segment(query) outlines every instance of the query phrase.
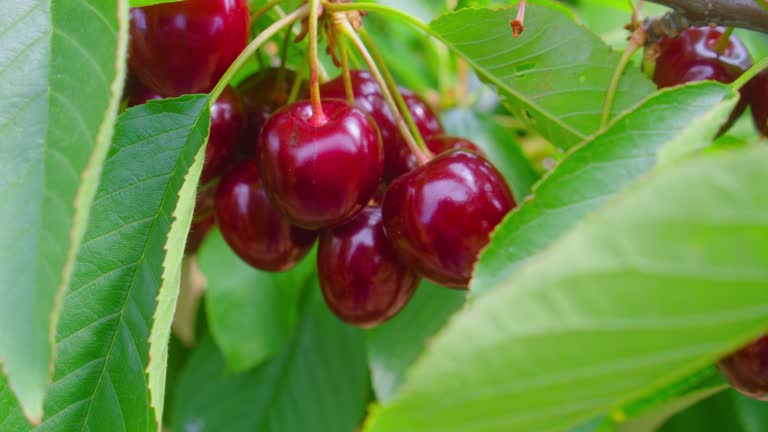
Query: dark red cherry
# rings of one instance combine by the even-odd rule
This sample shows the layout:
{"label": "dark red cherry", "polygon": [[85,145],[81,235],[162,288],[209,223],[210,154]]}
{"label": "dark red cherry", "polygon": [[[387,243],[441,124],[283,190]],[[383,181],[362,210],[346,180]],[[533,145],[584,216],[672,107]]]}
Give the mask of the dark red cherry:
{"label": "dark red cherry", "polygon": [[[686,83],[707,80],[713,80],[725,83],[731,83],[752,66],[752,61],[746,48],[736,36],[730,36],[728,45],[722,54],[714,49],[725,30],[721,28],[701,27],[693,27],[684,31],[676,38],[663,38],[659,43],[659,55],[657,59],[653,77],[654,82],[661,88],[674,86]],[[751,98],[751,92],[745,88],[741,93],[741,99],[727,123],[722,127],[721,132],[725,131],[743,112]]]}
{"label": "dark red cherry", "polygon": [[377,325],[393,317],[408,303],[418,285],[418,277],[399,260],[384,233],[380,206],[372,206],[365,209],[348,223],[325,230],[320,237],[317,260],[320,285],[326,302],[331,310],[342,320],[350,324],[365,328]]}
{"label": "dark red cherry", "polygon": [[311,103],[304,101],[289,105],[276,112],[262,128],[259,146],[261,174],[273,204],[294,224],[310,229],[319,229],[346,221],[366,206],[376,191],[381,179],[383,158],[381,139],[373,119],[362,111],[340,100],[323,100],[322,105],[328,120],[322,125],[313,124]]}
{"label": "dark red cherry", "polygon": [[463,149],[469,150],[482,155],[484,154],[477,145],[471,141],[464,138],[445,135],[437,135],[425,138],[425,144],[430,151],[436,155],[438,155],[444,152],[452,150]]}
{"label": "dark red cherry", "polygon": [[232,160],[237,147],[244,121],[240,97],[234,89],[227,87],[211,108],[210,117],[210,133],[205,155],[205,163],[200,180],[203,184],[220,175]]}
{"label": "dark red cherry", "polygon": [[205,186],[200,189],[197,194],[194,212],[185,250],[185,254],[190,255],[194,255],[197,251],[208,234],[215,224],[214,213],[214,197],[216,189],[214,186]]}
{"label": "dark red cherry", "polygon": [[247,263],[259,269],[267,271],[281,271],[289,269],[296,265],[307,253],[316,239],[317,234],[291,225],[272,205],[267,196],[260,178],[256,160],[242,162],[234,167],[223,177],[217,188],[215,198],[216,218],[223,236],[231,248]]}
{"label": "dark red cherry", "polygon": [[135,78],[129,80],[129,82],[126,87],[127,106],[131,107],[144,104],[150,100],[158,100],[163,98],[160,94],[146,86],[142,82]]}
{"label": "dark red cherry", "polygon": [[468,150],[454,150],[442,154],[425,165],[396,179],[386,193],[383,204],[383,220],[386,233],[398,253],[407,264],[421,275],[443,285],[455,288],[467,288],[479,252],[488,244],[490,233],[503,218],[516,204],[512,193],[497,169],[482,156]]}
{"label": "dark red cherry", "polygon": [[[384,179],[388,181],[415,168],[417,164],[416,158],[411,153],[404,139],[400,133],[392,113],[388,107],[377,83],[369,72],[361,70],[352,70],[350,73],[355,105],[370,115],[379,127],[384,145],[385,157]],[[413,92],[401,88],[400,91],[408,107],[421,134],[425,137],[444,133],[443,128],[438,118],[426,102]],[[322,97],[331,98],[346,99],[343,77],[339,77],[321,86]]]}
{"label": "dark red cherry", "polygon": [[763,71],[750,83],[753,96],[751,103],[751,108],[754,121],[756,126],[763,136],[768,136],[768,72]]}
{"label": "dark red cherry", "polygon": [[247,44],[250,24],[250,18],[247,0],[187,0],[131,9],[131,18],[129,63],[132,69],[146,85],[168,98],[184,94],[210,91],[222,75]]}
{"label": "dark red cherry", "polygon": [[768,335],[765,335],[756,341],[720,361],[718,365],[719,369],[726,377],[734,388],[745,395],[751,398],[763,400],[768,400]]}
{"label": "dark red cherry", "polygon": [[247,155],[255,155],[259,134],[263,125],[272,114],[287,103],[291,88],[296,78],[296,74],[291,69],[268,68],[259,71],[239,83],[237,89],[242,98],[243,108],[246,118],[243,135],[242,150]]}

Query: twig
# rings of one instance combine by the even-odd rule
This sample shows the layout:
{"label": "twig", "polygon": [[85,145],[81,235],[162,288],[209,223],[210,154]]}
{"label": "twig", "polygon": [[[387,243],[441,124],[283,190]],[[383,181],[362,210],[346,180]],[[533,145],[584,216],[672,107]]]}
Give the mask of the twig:
{"label": "twig", "polygon": [[658,4],[670,7],[686,18],[691,25],[700,26],[714,24],[730,27],[743,28],[768,33],[768,12],[760,6],[753,0],[648,0]]}

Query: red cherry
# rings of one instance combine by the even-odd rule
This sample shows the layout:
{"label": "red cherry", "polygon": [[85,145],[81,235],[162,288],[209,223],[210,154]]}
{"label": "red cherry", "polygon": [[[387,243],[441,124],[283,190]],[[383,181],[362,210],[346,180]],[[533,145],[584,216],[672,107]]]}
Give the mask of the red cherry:
{"label": "red cherry", "polygon": [[135,78],[130,78],[129,82],[126,86],[127,106],[131,107],[144,104],[150,100],[158,100],[163,98],[160,94],[146,86],[142,82]]}
{"label": "red cherry", "polygon": [[428,149],[433,153],[437,155],[450,150],[466,149],[482,155],[484,154],[476,144],[471,141],[464,138],[445,135],[437,135],[425,138],[425,143]]}
{"label": "red cherry", "polygon": [[743,394],[751,398],[763,400],[768,400],[768,335],[765,335],[756,341],[720,361],[718,365],[719,369],[726,377],[734,388]]}
{"label": "red cherry", "polygon": [[367,207],[348,223],[324,231],[320,237],[317,260],[320,284],[326,302],[331,310],[342,320],[350,324],[366,328],[380,324],[396,315],[408,303],[418,285],[418,277],[400,262],[383,231],[381,211],[381,207]]}
{"label": "red cherry", "polygon": [[210,132],[205,155],[205,162],[200,181],[204,184],[212,179],[221,175],[234,156],[240,136],[244,121],[240,97],[237,92],[230,87],[226,87],[217,101],[211,106],[210,119]]}
{"label": "red cherry", "polygon": [[373,119],[362,111],[340,100],[324,100],[322,106],[328,121],[321,125],[313,124],[311,103],[305,101],[286,106],[274,114],[262,128],[259,145],[261,174],[272,202],[292,223],[310,229],[318,229],[338,224],[349,219],[366,206],[375,193],[381,178],[383,158],[381,139]]}
{"label": "red cherry", "polygon": [[269,201],[260,178],[256,161],[245,161],[228,172],[218,185],[215,197],[215,215],[223,236],[231,248],[246,262],[259,269],[267,271],[282,271],[292,268],[305,256],[313,244],[317,234],[291,225],[272,205]]}
{"label": "red cherry", "polygon": [[768,72],[763,71],[750,83],[753,96],[751,103],[752,114],[756,126],[763,136],[768,136]]}
{"label": "red cherry", "polygon": [[385,196],[383,204],[383,220],[386,233],[398,253],[408,265],[421,275],[443,285],[455,288],[466,288],[470,280],[474,265],[481,250],[488,244],[490,233],[503,218],[516,204],[512,193],[501,175],[491,163],[476,153],[465,150],[454,150],[442,154],[425,165],[396,179],[391,185]]}
{"label": "red cherry", "polygon": [[281,68],[267,68],[257,72],[238,84],[237,89],[242,98],[244,112],[246,116],[245,128],[243,134],[242,151],[247,155],[255,155],[260,131],[263,125],[272,114],[287,103],[291,88],[296,78],[296,74],[291,70],[283,69],[282,83],[280,78]]}
{"label": "red cherry", "polygon": [[188,93],[209,92],[215,84],[247,44],[250,24],[250,18],[247,0],[187,0],[131,9],[131,18],[129,63],[132,69],[146,85],[168,98]]}
{"label": "red cherry", "polygon": [[202,243],[215,224],[214,215],[214,197],[216,188],[208,186],[200,190],[197,195],[194,212],[185,250],[185,254],[190,255],[194,255],[199,249]]}
{"label": "red cherry", "polygon": [[[753,65],[746,48],[736,36],[730,36],[726,50],[721,54],[715,50],[715,46],[724,32],[723,28],[693,27],[682,32],[678,38],[664,38],[659,43],[659,54],[654,72],[653,80],[660,88],[669,87],[691,82],[706,80],[713,80],[725,83],[731,83]],[[751,92],[744,88],[741,92],[741,99],[721,131],[726,131],[744,111],[751,98]]]}
{"label": "red cherry", "polygon": [[[379,127],[384,145],[385,155],[384,180],[388,181],[415,168],[418,164],[400,133],[391,111],[388,107],[377,83],[369,72],[361,70],[351,70],[350,75],[354,98],[356,106],[370,115]],[[425,101],[411,91],[401,88],[400,91],[422,136],[426,137],[445,133],[437,116]],[[346,99],[343,77],[339,77],[321,86],[322,97],[331,98]]]}

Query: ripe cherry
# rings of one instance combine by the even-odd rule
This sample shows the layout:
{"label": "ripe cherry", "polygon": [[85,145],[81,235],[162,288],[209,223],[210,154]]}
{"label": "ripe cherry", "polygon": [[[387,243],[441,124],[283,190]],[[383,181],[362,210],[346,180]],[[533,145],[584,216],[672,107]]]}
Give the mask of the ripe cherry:
{"label": "ripe cherry", "polygon": [[250,160],[233,167],[222,179],[217,188],[215,198],[216,218],[224,238],[232,249],[246,262],[259,269],[267,271],[281,271],[289,269],[296,265],[307,253],[316,239],[317,234],[291,225],[272,205],[269,201],[260,178],[256,160]]}
{"label": "ripe cherry", "polygon": [[[355,105],[373,118],[380,130],[385,152],[384,180],[388,181],[415,168],[417,164],[416,158],[411,153],[404,139],[400,133],[391,110],[389,110],[379,86],[371,74],[363,70],[351,70],[350,75]],[[405,89],[399,89],[422,136],[427,137],[433,135],[443,134],[444,130],[437,116],[431,109],[427,103],[414,93]],[[335,79],[322,85],[321,90],[323,97],[330,98],[346,99],[343,77],[339,76]]]}
{"label": "ripe cherry", "polygon": [[246,155],[255,155],[260,130],[268,118],[278,109],[287,103],[291,88],[296,78],[296,74],[290,69],[268,68],[261,70],[250,76],[237,85],[237,89],[242,98],[244,112],[246,116],[242,149]]}
{"label": "ripe cherry", "polygon": [[348,223],[325,230],[320,237],[317,260],[320,284],[326,302],[331,310],[343,321],[361,327],[373,327],[395,316],[410,300],[418,284],[418,277],[399,260],[385,235],[382,224],[381,207],[373,206],[365,209]]}
{"label": "ripe cherry", "polygon": [[768,72],[763,71],[751,82],[751,89],[753,96],[751,103],[751,108],[754,121],[756,126],[763,136],[768,136]]}
{"label": "ripe cherry", "polygon": [[200,182],[203,184],[220,175],[232,160],[236,150],[244,121],[241,101],[237,91],[227,86],[220,96],[211,108],[210,117],[210,132],[205,155],[205,162]]}
{"label": "ripe cherry", "polygon": [[[725,83],[731,83],[752,66],[752,61],[746,48],[736,36],[730,36],[727,46],[723,49],[719,50],[718,44],[724,32],[723,28],[700,27],[692,27],[682,32],[677,38],[663,38],[659,43],[659,55],[657,59],[653,77],[654,82],[661,88],[674,86],[690,82],[706,80],[713,80]],[[749,102],[751,92],[743,90],[741,99],[722,131],[726,130],[743,112]]]}
{"label": "ripe cherry", "polygon": [[465,149],[483,155],[482,151],[476,144],[469,140],[464,138],[445,135],[437,135],[425,138],[425,143],[428,149],[433,153],[437,155],[450,150]]}
{"label": "ripe cherry", "polygon": [[375,193],[381,179],[383,156],[381,139],[374,120],[362,111],[340,100],[326,100],[321,103],[328,121],[322,124],[315,124],[312,118],[313,110],[310,102],[305,101],[286,106],[274,114],[262,128],[259,146],[261,174],[272,202],[294,224],[310,229],[318,229],[344,222],[364,208]]}
{"label": "ripe cherry", "polygon": [[133,77],[128,80],[126,87],[127,106],[131,107],[144,104],[150,100],[158,100],[163,98],[160,94],[146,86],[141,81]]}
{"label": "ripe cherry", "polygon": [[185,254],[190,255],[194,255],[199,249],[202,243],[215,224],[214,213],[214,197],[216,188],[211,186],[207,186],[200,189],[196,197],[196,201],[191,226],[189,231],[185,250]]}
{"label": "ripe cherry", "polygon": [[503,218],[516,204],[512,193],[501,175],[491,163],[476,153],[465,150],[454,150],[442,154],[423,166],[396,179],[391,185],[385,196],[383,204],[383,220],[386,233],[398,253],[408,265],[421,275],[443,285],[455,288],[466,288],[470,280],[474,265],[481,250],[488,244],[490,233]]}
{"label": "ripe cherry", "polygon": [[756,341],[720,361],[718,365],[719,369],[726,377],[734,388],[745,395],[751,398],[763,400],[768,400],[768,335],[764,335]]}
{"label": "ripe cherry", "polygon": [[131,9],[131,18],[129,63],[132,69],[146,85],[168,98],[188,93],[209,92],[214,85],[247,44],[250,24],[250,18],[247,0],[187,0]]}

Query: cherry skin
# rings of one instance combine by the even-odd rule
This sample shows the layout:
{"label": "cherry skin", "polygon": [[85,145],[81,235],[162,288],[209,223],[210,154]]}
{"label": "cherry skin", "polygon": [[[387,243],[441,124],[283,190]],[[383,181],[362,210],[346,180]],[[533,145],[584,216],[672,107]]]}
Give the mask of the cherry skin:
{"label": "cherry skin", "polygon": [[[411,153],[397,126],[393,115],[386,102],[378,84],[369,72],[362,70],[351,70],[350,74],[355,106],[372,116],[379,128],[384,145],[385,155],[384,180],[388,181],[415,168],[418,164],[416,158]],[[437,116],[431,109],[427,103],[414,93],[401,87],[400,91],[422,136],[426,137],[445,133]],[[347,100],[343,77],[339,76],[335,79],[322,85],[320,90],[323,97]]]}
{"label": "cherry skin", "polygon": [[[715,46],[725,31],[721,28],[699,27],[692,27],[682,32],[677,38],[663,38],[659,43],[659,56],[656,62],[653,78],[654,82],[661,88],[669,87],[691,82],[706,80],[712,80],[730,84],[752,66],[752,61],[746,48],[737,37],[731,36],[725,51],[721,54],[715,50]],[[745,87],[741,92],[741,99],[721,131],[726,131],[743,112],[749,103],[752,93]]]}
{"label": "cherry skin", "polygon": [[292,268],[306,255],[317,237],[317,233],[299,228],[290,224],[270,203],[259,175],[257,161],[245,161],[231,169],[222,179],[217,188],[215,199],[215,213],[222,235],[234,252],[253,267],[266,271],[283,271]]}
{"label": "cherry skin", "polygon": [[185,255],[192,255],[196,254],[207,235],[215,225],[214,212],[214,197],[216,189],[215,187],[208,186],[200,189],[196,197],[196,202],[191,225],[187,240],[185,251]]}
{"label": "cherry skin", "polygon": [[757,128],[763,136],[768,136],[768,72],[763,71],[751,82],[751,89],[753,96],[751,104],[753,119]]}
{"label": "cherry skin", "polygon": [[367,328],[380,324],[396,315],[410,300],[418,284],[418,277],[403,264],[395,253],[385,235],[382,224],[381,208],[376,205],[366,208],[348,223],[325,230],[320,237],[317,260],[320,285],[325,301],[338,318],[352,325]]}
{"label": "cherry skin", "polygon": [[765,335],[737,352],[725,358],[719,362],[718,367],[726,377],[734,388],[743,394],[753,399],[768,400],[768,335]]}
{"label": "cherry skin", "polygon": [[242,150],[245,155],[255,155],[260,131],[263,125],[272,114],[287,103],[291,88],[296,78],[296,74],[291,70],[275,68],[261,69],[238,84],[237,89],[242,98],[243,108],[246,117],[243,135]]}
{"label": "cherry skin", "polygon": [[146,85],[168,98],[190,93],[209,92],[226,70],[247,44],[250,25],[250,18],[247,0],[186,0],[132,9],[131,15],[129,63],[132,69]]}
{"label": "cherry skin", "polygon": [[144,104],[150,100],[158,100],[163,98],[160,94],[146,86],[142,82],[135,78],[129,78],[128,83],[126,86],[127,106],[131,107]]}
{"label": "cherry skin", "polygon": [[385,194],[383,205],[383,220],[386,234],[403,260],[419,274],[439,284],[454,288],[467,288],[479,252],[488,244],[490,234],[496,226],[515,205],[512,193],[501,175],[491,163],[476,153],[466,150],[454,150],[442,154],[423,166],[396,179]]}
{"label": "cherry skin", "polygon": [[464,138],[445,135],[436,135],[426,138],[425,139],[425,143],[428,149],[433,153],[437,155],[450,150],[464,149],[472,151],[481,155],[485,154],[476,144],[469,140]]}
{"label": "cherry skin", "polygon": [[236,151],[244,121],[243,109],[239,94],[232,87],[227,87],[211,108],[210,115],[210,131],[205,156],[205,161],[200,181],[204,184],[212,179],[221,175],[233,158]]}
{"label": "cherry skin", "polygon": [[304,101],[287,106],[276,112],[262,128],[259,146],[259,158],[262,177],[272,202],[292,223],[308,229],[318,229],[338,224],[348,220],[365,207],[376,191],[381,179],[383,160],[383,153],[380,135],[373,119],[362,111],[340,100],[325,100],[321,103],[328,121],[322,124],[313,124],[311,103]]}

